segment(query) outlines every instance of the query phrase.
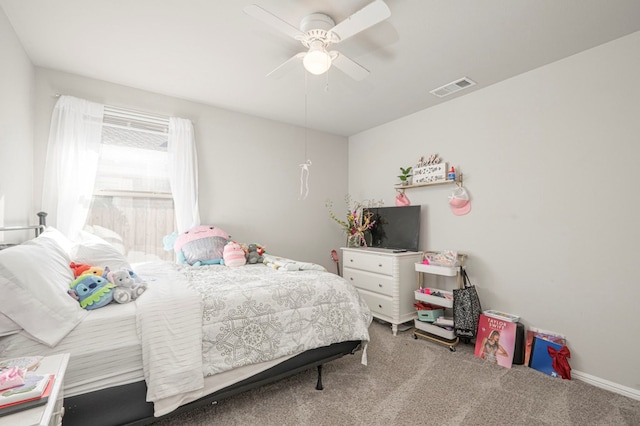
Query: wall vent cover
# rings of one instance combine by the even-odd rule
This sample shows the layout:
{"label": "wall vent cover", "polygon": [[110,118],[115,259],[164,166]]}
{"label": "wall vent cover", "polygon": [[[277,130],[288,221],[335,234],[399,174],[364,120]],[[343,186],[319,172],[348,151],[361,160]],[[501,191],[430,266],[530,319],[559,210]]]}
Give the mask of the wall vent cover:
{"label": "wall vent cover", "polygon": [[444,97],[454,93],[458,91],[472,86],[477,83],[466,77],[457,80],[430,91],[430,93],[438,97]]}

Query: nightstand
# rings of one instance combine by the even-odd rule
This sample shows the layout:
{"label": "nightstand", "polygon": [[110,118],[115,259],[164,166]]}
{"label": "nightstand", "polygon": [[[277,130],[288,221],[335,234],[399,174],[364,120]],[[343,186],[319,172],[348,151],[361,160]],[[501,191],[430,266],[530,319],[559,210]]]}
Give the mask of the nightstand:
{"label": "nightstand", "polygon": [[64,413],[63,398],[63,387],[64,376],[69,360],[69,353],[61,354],[44,357],[35,371],[39,373],[47,373],[55,375],[55,380],[47,404],[1,417],[0,418],[0,426],[30,425],[47,426],[58,426],[62,425],[62,418]]}

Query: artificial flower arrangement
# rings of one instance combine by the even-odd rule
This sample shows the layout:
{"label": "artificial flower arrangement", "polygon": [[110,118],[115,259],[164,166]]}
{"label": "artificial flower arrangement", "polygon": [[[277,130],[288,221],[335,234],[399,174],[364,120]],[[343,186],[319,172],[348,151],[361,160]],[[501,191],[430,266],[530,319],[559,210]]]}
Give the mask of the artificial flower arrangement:
{"label": "artificial flower arrangement", "polygon": [[384,201],[366,200],[361,202],[352,200],[351,196],[348,193],[345,197],[345,201],[347,209],[346,221],[336,216],[333,211],[333,204],[331,200],[327,200],[326,206],[329,210],[330,218],[340,225],[347,236],[347,245],[351,247],[363,246],[367,248],[367,242],[365,236],[365,232],[369,230],[375,225],[375,221],[373,217],[373,213],[366,209],[382,206]]}

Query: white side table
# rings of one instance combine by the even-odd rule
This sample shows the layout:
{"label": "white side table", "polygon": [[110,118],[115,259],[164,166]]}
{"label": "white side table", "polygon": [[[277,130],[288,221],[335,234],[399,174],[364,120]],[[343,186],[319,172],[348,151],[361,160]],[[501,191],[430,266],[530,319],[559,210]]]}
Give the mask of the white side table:
{"label": "white side table", "polygon": [[0,426],[30,425],[47,426],[58,426],[62,425],[62,418],[64,413],[63,398],[63,387],[64,376],[69,360],[69,353],[61,354],[44,357],[35,371],[39,373],[55,374],[55,380],[47,404],[12,414],[0,417]]}

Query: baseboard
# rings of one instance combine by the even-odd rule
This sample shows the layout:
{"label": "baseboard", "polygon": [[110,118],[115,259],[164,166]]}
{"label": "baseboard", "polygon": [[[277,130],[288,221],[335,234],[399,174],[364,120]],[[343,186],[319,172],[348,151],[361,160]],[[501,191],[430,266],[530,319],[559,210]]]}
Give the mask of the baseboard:
{"label": "baseboard", "polygon": [[640,390],[618,384],[586,373],[575,370],[571,370],[571,377],[583,381],[600,388],[640,401]]}

